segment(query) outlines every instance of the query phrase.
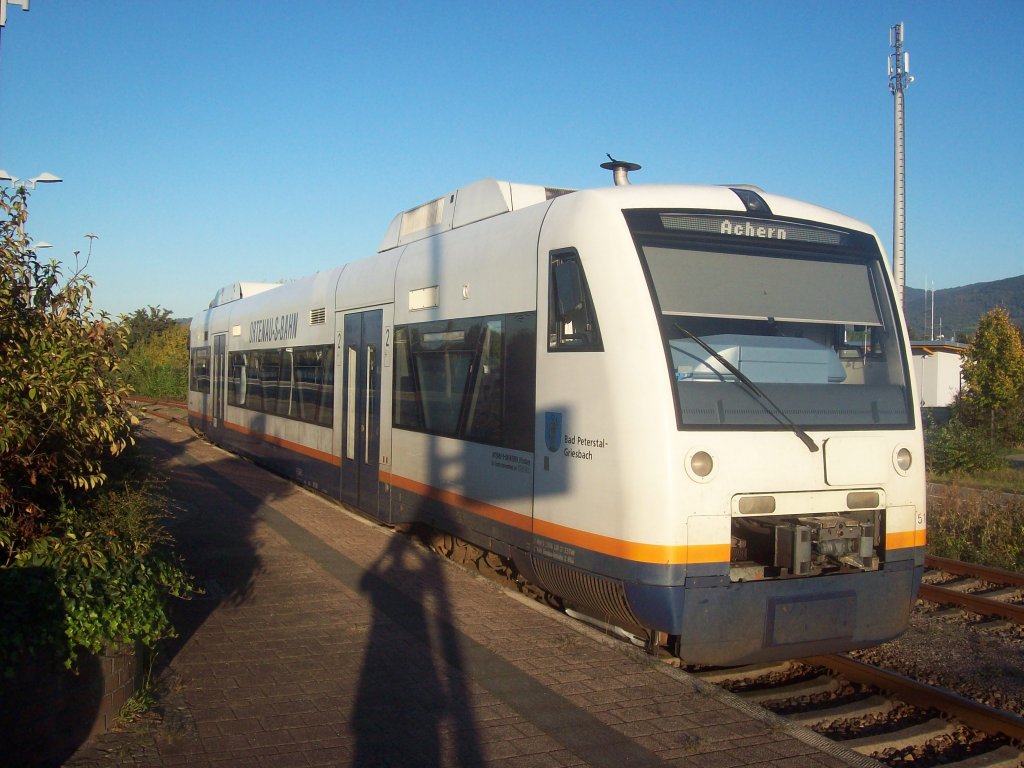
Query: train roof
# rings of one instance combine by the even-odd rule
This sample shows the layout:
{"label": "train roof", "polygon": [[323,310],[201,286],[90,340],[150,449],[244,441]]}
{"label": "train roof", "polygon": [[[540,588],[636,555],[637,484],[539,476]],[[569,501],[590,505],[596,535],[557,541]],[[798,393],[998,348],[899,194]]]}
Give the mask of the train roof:
{"label": "train roof", "polygon": [[262,293],[280,286],[283,283],[236,282],[220,288],[209,304],[209,309],[225,304]]}
{"label": "train roof", "polygon": [[487,178],[463,187],[418,206],[400,213],[394,217],[378,249],[380,252],[478,221],[533,205],[576,190],[515,183]]}
{"label": "train roof", "polygon": [[[678,202],[692,197],[694,206],[743,211],[747,209],[737,190],[750,190],[765,200],[773,214],[794,218],[820,221],[875,234],[865,224],[833,210],[764,191],[757,187],[743,184],[713,185],[686,184],[682,185],[643,184],[633,185],[623,178],[616,177],[616,186],[582,190],[518,183],[488,178],[475,182],[400,213],[393,218],[378,248],[380,253],[460,227],[544,202],[560,196],[578,192],[582,195],[625,195],[635,205],[659,205],[669,191]],[[220,289],[208,305],[212,308],[279,287],[280,283],[235,282]],[[639,169],[630,164],[628,170]],[[601,166],[609,167],[618,161]]]}
{"label": "train roof", "polygon": [[806,202],[767,192],[757,187],[743,184],[708,185],[704,184],[667,185],[659,184],[626,184],[582,190],[515,183],[487,178],[397,214],[392,220],[378,249],[378,253],[482,220],[524,208],[570,193],[623,196],[635,205],[659,205],[658,198],[670,194],[677,199],[693,198],[693,206],[742,211],[748,210],[738,190],[751,191],[767,203],[774,215],[820,221],[857,230],[871,231],[864,223],[839,212]]}

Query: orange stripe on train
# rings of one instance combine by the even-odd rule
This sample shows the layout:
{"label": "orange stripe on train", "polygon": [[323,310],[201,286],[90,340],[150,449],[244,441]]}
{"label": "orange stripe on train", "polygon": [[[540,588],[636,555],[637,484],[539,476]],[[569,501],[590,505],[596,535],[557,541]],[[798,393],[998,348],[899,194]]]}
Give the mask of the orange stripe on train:
{"label": "orange stripe on train", "polygon": [[266,434],[235,423],[224,421],[223,426],[243,435],[256,437],[266,442],[299,454],[338,467],[342,466],[340,457],[282,438]]}
{"label": "orange stripe on train", "polygon": [[885,550],[905,549],[925,546],[927,537],[925,528],[916,530],[895,532],[886,533]]}
{"label": "orange stripe on train", "polygon": [[729,562],[730,544],[684,545],[662,545],[633,542],[577,529],[541,520],[416,481],[382,471],[378,476],[381,481],[428,498],[456,507],[521,530],[595,552],[628,560],[654,564],[675,565]]}

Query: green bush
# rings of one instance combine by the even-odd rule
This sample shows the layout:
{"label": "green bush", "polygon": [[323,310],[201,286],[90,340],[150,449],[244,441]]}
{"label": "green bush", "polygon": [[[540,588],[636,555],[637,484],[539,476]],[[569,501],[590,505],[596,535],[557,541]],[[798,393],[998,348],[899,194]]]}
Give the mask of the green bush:
{"label": "green bush", "polygon": [[998,468],[1005,465],[1005,461],[995,449],[988,434],[983,430],[965,425],[955,418],[945,425],[929,427],[925,435],[926,459],[927,467],[931,472],[946,475],[970,474]]}
{"label": "green bush", "polygon": [[121,325],[127,332],[128,345],[123,365],[126,382],[135,394],[148,397],[185,400],[187,396],[189,354],[188,349],[189,333],[188,324],[171,319],[169,310],[164,310],[158,307],[137,310],[131,315],[122,318]]}
{"label": "green bush", "polygon": [[64,279],[58,262],[41,263],[24,232],[28,208],[24,189],[14,193],[0,191],[0,330],[0,529],[5,529],[16,547],[48,533],[52,515],[63,503],[74,505],[105,480],[104,461],[122,452],[132,440],[131,429],[136,420],[128,400],[128,390],[120,378],[120,354],[125,345],[123,335],[105,314],[93,315],[91,300],[93,284],[89,277],[78,272]]}
{"label": "green bush", "polygon": [[146,341],[129,349],[124,364],[126,382],[136,394],[148,397],[181,400],[187,400],[188,370],[188,326],[176,325],[151,337]]}
{"label": "green bush", "polygon": [[192,582],[171,548],[172,541],[158,520],[168,504],[153,481],[133,476],[116,487],[105,487],[94,495],[85,507],[60,509],[48,535],[39,537],[13,556],[10,566],[0,569],[0,606],[6,619],[0,631],[0,670],[9,675],[22,655],[45,650],[56,653],[70,669],[81,650],[97,653],[109,646],[132,646],[138,642],[152,648],[158,640],[175,635],[167,613],[166,596],[187,597],[194,591]]}
{"label": "green bush", "polygon": [[967,393],[962,392],[957,394],[952,405],[953,418],[965,425],[974,428],[998,446],[1011,447],[1024,444],[1024,399],[1007,403],[998,409],[990,409],[979,406],[978,402]]}
{"label": "green bush", "polygon": [[106,484],[111,473],[125,471],[125,450],[134,443],[132,428],[138,422],[131,408],[121,366],[128,332],[91,310],[92,279],[78,271],[65,279],[58,262],[41,263],[26,234],[27,192],[22,188],[12,192],[0,189],[0,618],[0,671],[9,674],[22,655],[39,652],[55,653],[71,667],[80,651],[98,651],[106,645],[152,643],[174,633],[166,613],[166,597],[188,595],[192,585],[158,521],[167,505],[155,486],[136,472],[127,472],[117,485]]}

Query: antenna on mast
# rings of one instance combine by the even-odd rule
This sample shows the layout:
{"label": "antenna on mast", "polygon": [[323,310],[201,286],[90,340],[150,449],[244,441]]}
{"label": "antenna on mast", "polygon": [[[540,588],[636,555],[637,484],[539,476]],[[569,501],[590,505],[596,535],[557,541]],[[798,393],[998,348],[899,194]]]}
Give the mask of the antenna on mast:
{"label": "antenna on mast", "polygon": [[934,331],[935,313],[935,293],[934,282],[931,288],[930,325],[930,341],[935,339]]}
{"label": "antenna on mast", "polygon": [[904,299],[905,273],[905,140],[904,117],[904,90],[914,79],[909,73],[909,54],[903,50],[904,24],[900,23],[890,27],[890,44],[893,49],[888,58],[889,86],[894,98],[894,212],[893,235],[893,268],[896,298],[902,307]]}
{"label": "antenna on mast", "polygon": [[632,162],[617,160],[607,153],[610,162],[602,163],[600,168],[613,171],[614,184],[617,186],[629,185],[631,183],[628,177],[628,173],[632,171],[637,171],[641,169],[640,165]]}

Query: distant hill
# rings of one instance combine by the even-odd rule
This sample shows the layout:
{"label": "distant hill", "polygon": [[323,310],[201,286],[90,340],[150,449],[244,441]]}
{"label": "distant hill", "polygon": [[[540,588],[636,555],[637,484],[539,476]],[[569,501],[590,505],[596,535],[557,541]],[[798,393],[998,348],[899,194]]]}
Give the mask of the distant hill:
{"label": "distant hill", "polygon": [[[1011,319],[1019,326],[1024,325],[1024,275],[997,281],[972,284],[960,287],[934,291],[934,334],[939,337],[941,320],[941,335],[947,339],[961,341],[974,331],[981,316],[996,306],[1002,306],[1009,310]],[[904,305],[906,318],[915,339],[928,339],[931,320],[931,293],[907,286],[905,290]]]}

